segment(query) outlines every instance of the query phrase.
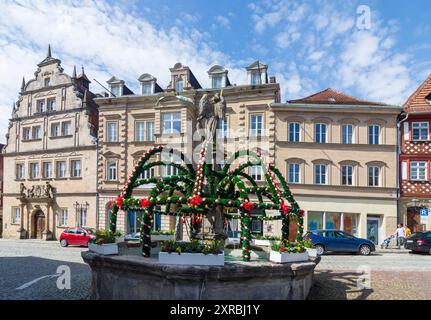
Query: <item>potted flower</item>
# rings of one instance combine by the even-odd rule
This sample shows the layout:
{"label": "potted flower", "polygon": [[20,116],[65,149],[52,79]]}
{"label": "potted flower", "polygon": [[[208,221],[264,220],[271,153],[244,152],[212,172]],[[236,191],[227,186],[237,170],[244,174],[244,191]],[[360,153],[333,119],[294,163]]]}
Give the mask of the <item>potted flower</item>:
{"label": "potted flower", "polygon": [[157,230],[159,231],[151,231],[151,241],[171,241],[175,240],[174,232],[173,230],[167,231]]}
{"label": "potted flower", "polygon": [[224,265],[224,247],[221,241],[202,241],[194,240],[190,242],[186,242],[166,241],[162,243],[160,252],[159,253],[159,262],[165,264],[194,265],[205,265],[220,266]]}
{"label": "potted flower", "polygon": [[280,241],[280,238],[276,236],[264,236],[256,235],[252,241],[252,245],[262,246],[266,246],[270,247],[274,242],[279,241]]}
{"label": "potted flower", "polygon": [[101,230],[96,232],[96,237],[94,241],[89,243],[88,247],[90,251],[95,252],[102,255],[109,255],[118,254],[117,238],[122,236],[118,231],[114,234],[107,230]]}
{"label": "potted flower", "polygon": [[271,249],[270,256],[270,261],[278,263],[287,263],[308,261],[308,253],[302,242],[289,242],[285,241],[287,242],[275,243],[273,244]]}
{"label": "potted flower", "polygon": [[317,249],[315,249],[311,241],[307,239],[303,241],[303,244],[307,251],[309,256],[312,257],[317,257]]}

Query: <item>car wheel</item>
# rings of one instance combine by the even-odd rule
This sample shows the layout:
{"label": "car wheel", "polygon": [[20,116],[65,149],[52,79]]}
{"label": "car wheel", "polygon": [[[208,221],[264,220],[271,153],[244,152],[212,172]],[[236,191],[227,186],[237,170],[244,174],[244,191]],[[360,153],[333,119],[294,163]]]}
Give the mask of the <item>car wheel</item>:
{"label": "car wheel", "polygon": [[359,251],[361,255],[369,255],[371,253],[371,249],[370,246],[366,245],[361,245]]}
{"label": "car wheel", "polygon": [[324,246],[323,245],[319,245],[319,244],[315,246],[315,247],[317,254],[317,255],[321,255],[324,254],[325,250]]}
{"label": "car wheel", "polygon": [[63,247],[67,247],[68,245],[67,240],[66,239],[62,239],[60,242],[60,245]]}

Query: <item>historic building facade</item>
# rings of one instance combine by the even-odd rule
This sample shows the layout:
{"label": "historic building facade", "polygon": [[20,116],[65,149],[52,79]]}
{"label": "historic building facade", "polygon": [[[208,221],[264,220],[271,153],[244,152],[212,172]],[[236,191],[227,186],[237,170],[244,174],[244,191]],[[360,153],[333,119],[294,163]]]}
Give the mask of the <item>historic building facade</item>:
{"label": "historic building facade", "polygon": [[34,79],[27,82],[23,79],[19,100],[14,105],[7,136],[7,143],[4,150],[5,181],[3,203],[3,237],[8,238],[30,238],[55,239],[65,227],[77,226],[96,227],[97,197],[96,175],[97,169],[97,149],[98,109],[93,100],[95,95],[89,91],[89,81],[84,72],[77,76],[75,68],[71,77],[66,74],[61,66],[61,61],[53,57],[49,47],[47,57],[38,64]]}
{"label": "historic building facade", "polygon": [[[179,63],[170,68],[171,80],[167,88],[163,89],[157,84],[157,79],[152,75],[144,74],[139,77],[140,92],[134,94],[120,78],[112,77],[108,82],[111,96],[94,99],[99,106],[99,163],[98,174],[99,196],[99,228],[103,229],[108,228],[110,210],[108,205],[119,193],[136,163],[145,151],[156,145],[172,146],[186,154],[191,158],[195,147],[199,144],[199,136],[196,136],[196,111],[200,100],[205,93],[211,95],[222,92],[227,102],[226,117],[219,127],[218,143],[226,148],[225,155],[233,152],[228,148],[238,148],[238,144],[243,148],[252,147],[249,141],[264,142],[269,146],[267,152],[268,161],[274,161],[274,115],[270,109],[270,103],[279,102],[280,96],[280,89],[274,78],[267,75],[268,66],[256,61],[244,70],[248,76],[248,83],[239,85],[232,84],[228,76],[228,70],[218,65],[211,67],[208,71],[211,88],[202,88],[190,68]],[[124,233],[138,231],[139,223],[135,212],[124,213],[120,211],[117,220],[117,228]],[[155,218],[155,227],[167,230],[174,228],[176,222],[175,218],[164,216]],[[176,173],[174,167],[165,166],[160,168],[155,168],[145,173],[144,177],[172,175]],[[149,193],[150,187],[138,189],[135,196],[143,196]],[[261,169],[257,168],[250,173],[262,179]],[[262,233],[262,224],[255,223],[255,232]],[[238,226],[232,226],[232,232],[236,230]],[[162,161],[168,160],[157,158]]]}
{"label": "historic building facade", "polygon": [[401,212],[401,221],[413,231],[431,230],[431,222],[429,218],[420,216],[421,209],[425,209],[425,213],[429,212],[431,207],[431,180],[430,175],[431,153],[431,138],[430,134],[431,118],[431,74],[417,89],[408,99],[403,106],[404,113],[400,116],[400,129],[401,143],[400,164]]}
{"label": "historic building facade", "polygon": [[2,151],[4,146],[3,144],[0,144],[0,237],[2,237],[3,223],[3,191],[4,181],[3,177],[4,171],[4,164]]}
{"label": "historic building facade", "polygon": [[275,115],[275,164],[284,174],[301,208],[305,210],[305,230],[322,229],[340,229],[357,236],[370,239],[378,244],[387,236],[394,233],[397,221],[397,117],[402,107],[387,105],[360,100],[331,89],[327,89],[308,97],[283,103],[273,103],[271,108]]}

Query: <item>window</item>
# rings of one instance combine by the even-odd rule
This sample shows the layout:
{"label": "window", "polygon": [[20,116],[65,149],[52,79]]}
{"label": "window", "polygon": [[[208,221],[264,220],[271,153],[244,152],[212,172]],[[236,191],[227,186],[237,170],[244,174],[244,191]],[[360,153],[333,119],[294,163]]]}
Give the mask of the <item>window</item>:
{"label": "window", "polygon": [[427,180],[427,162],[423,161],[414,161],[410,162],[410,179],[413,180],[423,181]]}
{"label": "window", "polygon": [[48,77],[49,78],[45,78],[44,81],[44,85],[45,87],[50,86],[50,78]]}
{"label": "window", "polygon": [[52,176],[52,163],[50,162],[43,162],[43,178],[51,178]]}
{"label": "window", "polygon": [[176,166],[171,165],[167,165],[163,168],[165,168],[165,175],[163,176],[171,176],[178,175],[178,168],[174,167]]}
{"label": "window", "polygon": [[369,186],[379,186],[379,180],[380,168],[377,166],[370,166],[368,170],[369,184]]}
{"label": "window", "polygon": [[71,163],[71,177],[81,177],[81,161],[79,160],[72,160]]}
{"label": "window", "polygon": [[118,138],[118,124],[119,123],[115,122],[110,121],[112,122],[107,122],[107,141],[110,142],[117,142]]}
{"label": "window", "polygon": [[80,208],[78,211],[78,226],[83,227],[87,225],[87,209],[85,208]]}
{"label": "window", "polygon": [[217,134],[218,138],[227,138],[228,132],[228,126],[227,119],[225,116],[225,118],[218,122],[218,130]]}
{"label": "window", "polygon": [[327,130],[327,126],[328,125],[319,123],[320,124],[315,124],[315,142],[318,143],[326,143]]}
{"label": "window", "polygon": [[39,163],[30,163],[30,178],[33,179],[37,179],[39,176]]}
{"label": "window", "polygon": [[[358,227],[358,220],[359,214],[351,213],[328,212],[308,211],[308,231],[327,229],[338,229],[344,231],[343,237],[349,237],[349,235],[356,235]],[[334,232],[329,233],[327,232],[325,236],[335,236]]]}
{"label": "window", "polygon": [[413,122],[412,125],[412,134],[413,140],[419,140],[424,141],[429,139],[429,123],[427,122]]}
{"label": "window", "polygon": [[327,182],[327,166],[323,164],[318,164],[316,165],[315,166],[315,184],[326,184]]}
{"label": "window", "polygon": [[262,235],[263,231],[263,221],[255,217],[253,217],[251,223],[251,232],[255,234],[259,234]]}
{"label": "window", "polygon": [[353,185],[353,166],[349,165],[344,165],[342,166],[341,167],[341,184],[344,185]]}
{"label": "window", "polygon": [[300,164],[296,163],[289,163],[288,166],[288,182],[291,183],[299,183],[300,181]]}
{"label": "window", "polygon": [[300,140],[300,124],[298,123],[289,123],[289,142],[299,142]]}
{"label": "window", "polygon": [[45,101],[43,100],[39,100],[37,103],[37,109],[39,113],[41,113],[45,112]]}
{"label": "window", "polygon": [[222,86],[222,76],[212,76],[212,88],[221,88]]}
{"label": "window", "polygon": [[144,83],[142,86],[142,94],[145,95],[151,95],[153,93],[152,90],[152,84],[150,83]]}
{"label": "window", "polygon": [[28,128],[23,128],[23,136],[22,134],[23,140],[30,140],[31,138],[31,128],[27,127]]}
{"label": "window", "polygon": [[60,127],[60,123],[52,123],[51,126],[51,136],[53,137],[57,137],[61,135]]}
{"label": "window", "polygon": [[65,122],[63,122],[62,125],[62,135],[64,136],[68,136],[72,134],[71,129],[71,122],[69,121]]}
{"label": "window", "polygon": [[368,127],[369,139],[369,144],[379,144],[380,142],[380,127],[377,125],[371,125]]}
{"label": "window", "polygon": [[183,90],[183,85],[184,87],[183,81],[182,79],[178,79],[176,82],[176,92],[182,92]]}
{"label": "window", "polygon": [[262,170],[262,166],[259,165],[255,165],[250,167],[250,174],[253,179],[257,181],[262,181],[263,177]]}
{"label": "window", "polygon": [[36,126],[32,127],[32,139],[41,139],[41,127],[39,126]]}
{"label": "window", "polygon": [[114,85],[116,86],[111,86],[111,90],[110,90],[113,96],[117,97],[121,95],[120,85],[119,87],[119,85]]}
{"label": "window", "polygon": [[15,224],[19,224],[21,220],[21,211],[19,207],[14,207],[12,210],[12,223]]}
{"label": "window", "polygon": [[151,168],[150,168],[146,170],[144,170],[141,174],[139,178],[142,179],[149,179],[155,176],[155,168],[153,167]]}
{"label": "window", "polygon": [[135,124],[135,140],[138,141],[144,141],[144,140],[145,134],[144,136],[145,130],[145,122],[143,121],[137,121]]}
{"label": "window", "polygon": [[60,211],[60,226],[67,226],[68,224],[68,210],[65,208],[61,208]]}
{"label": "window", "polygon": [[154,122],[148,122],[146,123],[147,125],[146,131],[147,135],[147,141],[153,141],[155,140],[154,131]]}
{"label": "window", "polygon": [[25,168],[24,164],[20,163],[18,164],[16,164],[16,179],[19,180],[24,179],[25,173]]}
{"label": "window", "polygon": [[55,111],[56,109],[56,102],[55,98],[50,98],[52,99],[48,99],[47,110],[50,111]]}
{"label": "window", "polygon": [[252,72],[251,77],[251,84],[253,85],[257,85],[261,84],[261,75],[259,71],[254,71],[256,72]]}
{"label": "window", "polygon": [[262,136],[263,133],[262,128],[262,121],[263,117],[262,114],[258,114],[256,115],[251,115],[250,120],[251,124],[250,129],[250,135],[254,137]]}
{"label": "window", "polygon": [[342,126],[342,144],[353,144],[353,125],[348,124]]}
{"label": "window", "polygon": [[57,161],[56,164],[56,177],[58,178],[62,178],[66,177],[66,161]]}
{"label": "window", "polygon": [[117,161],[115,160],[109,160],[107,163],[107,179],[110,181],[116,181],[117,179]]}
{"label": "window", "polygon": [[181,132],[181,113],[177,112],[179,113],[165,113],[162,115],[163,129],[163,134],[177,134]]}

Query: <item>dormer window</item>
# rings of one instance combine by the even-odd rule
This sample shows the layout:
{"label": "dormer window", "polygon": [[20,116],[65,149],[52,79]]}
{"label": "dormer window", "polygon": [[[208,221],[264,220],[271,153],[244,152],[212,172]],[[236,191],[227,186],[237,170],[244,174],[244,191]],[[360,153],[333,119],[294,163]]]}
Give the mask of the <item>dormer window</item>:
{"label": "dormer window", "polygon": [[259,71],[254,71],[256,72],[252,72],[251,77],[251,84],[253,85],[257,85],[261,84],[261,76]]}
{"label": "dormer window", "polygon": [[151,83],[146,83],[142,84],[142,94],[145,95],[149,95],[153,94],[152,85]]}
{"label": "dormer window", "polygon": [[212,76],[212,88],[217,89],[222,87],[222,76]]}
{"label": "dormer window", "polygon": [[121,89],[120,85],[116,85],[114,86],[115,85],[111,86],[111,90],[109,91],[111,91],[112,95],[117,97],[121,95]]}
{"label": "dormer window", "polygon": [[44,86],[46,87],[50,86],[50,78],[48,77],[49,78],[45,78],[44,81]]}
{"label": "dormer window", "polygon": [[181,92],[183,91],[183,87],[184,87],[183,81],[182,79],[178,79],[176,82],[176,92]]}

